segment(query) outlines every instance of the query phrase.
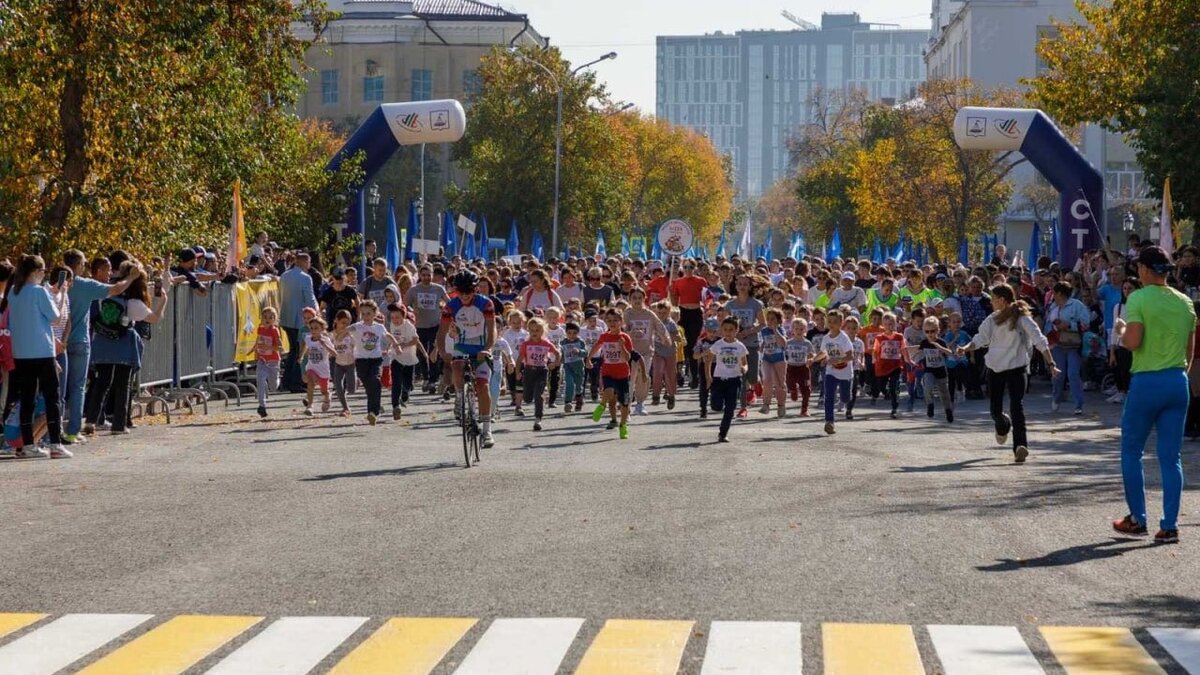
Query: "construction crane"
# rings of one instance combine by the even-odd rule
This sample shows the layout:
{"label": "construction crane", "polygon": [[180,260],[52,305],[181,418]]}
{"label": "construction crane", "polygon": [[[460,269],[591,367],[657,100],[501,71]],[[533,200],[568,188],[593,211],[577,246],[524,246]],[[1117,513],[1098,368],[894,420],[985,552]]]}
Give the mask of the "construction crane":
{"label": "construction crane", "polygon": [[804,30],[819,30],[819,27],[812,23],[796,16],[788,10],[784,10],[780,13],[784,18],[798,26]]}

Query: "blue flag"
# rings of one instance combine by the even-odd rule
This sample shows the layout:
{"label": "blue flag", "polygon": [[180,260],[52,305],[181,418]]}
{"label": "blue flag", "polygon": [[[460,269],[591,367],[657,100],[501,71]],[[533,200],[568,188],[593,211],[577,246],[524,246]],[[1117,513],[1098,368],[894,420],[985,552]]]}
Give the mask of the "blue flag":
{"label": "blue flag", "polygon": [[441,245],[447,258],[454,256],[458,253],[456,226],[454,215],[448,208],[444,213],[442,239]]}
{"label": "blue flag", "polygon": [[964,266],[969,265],[969,249],[967,240],[965,238],[960,242],[959,253],[959,262]]}
{"label": "blue flag", "polygon": [[[606,242],[602,231],[597,230],[597,234],[595,248],[595,254],[607,258]],[[624,248],[627,244],[625,237],[622,234],[622,247]]]}
{"label": "blue flag", "polygon": [[726,225],[723,224],[716,248],[715,255],[719,257],[725,256],[726,240]]}
{"label": "blue flag", "polygon": [[486,216],[483,216],[479,222],[478,229],[479,235],[477,238],[478,244],[476,257],[486,260],[489,258],[489,238],[487,226]]}
{"label": "blue flag", "polygon": [[768,228],[764,245],[763,246],[764,253],[763,257],[764,257],[770,260],[773,254],[773,228]]}
{"label": "blue flag", "polygon": [[420,226],[415,200],[410,200],[407,225],[405,235],[405,244],[404,253],[409,260],[415,260],[416,256],[413,250],[413,243],[416,233]]}
{"label": "blue flag", "polygon": [[883,263],[882,243],[877,236],[874,241],[871,258],[873,263],[879,265]]}
{"label": "blue flag", "polygon": [[1051,251],[1050,256],[1053,262],[1060,262],[1060,235],[1057,218],[1054,218],[1050,226],[1051,228]]}
{"label": "blue flag", "polygon": [[1038,258],[1041,256],[1041,226],[1036,221],[1032,227],[1031,238],[1028,255],[1025,261],[1026,266],[1032,268],[1036,266]]}
{"label": "blue flag", "polygon": [[827,259],[831,259],[840,257],[842,253],[842,243],[839,228],[835,228],[832,235],[832,238],[827,250]]}
{"label": "blue flag", "polygon": [[904,235],[902,234],[893,251],[889,257],[898,263],[902,262],[905,254],[905,246]]}
{"label": "blue flag", "polygon": [[544,243],[540,232],[535,231],[531,243],[531,254],[539,261],[543,260],[544,248]]}
{"label": "blue flag", "polygon": [[796,257],[798,261],[807,255],[806,242],[804,235],[800,232],[797,232]]}
{"label": "blue flag", "polygon": [[621,255],[626,257],[630,255],[630,243],[629,238],[626,232],[622,230],[621,237]]}
{"label": "blue flag", "polygon": [[650,259],[660,259],[662,256],[662,252],[660,244],[658,240],[658,226],[656,225],[654,229],[652,243],[652,249],[650,255]]}
{"label": "blue flag", "polygon": [[389,270],[396,270],[401,264],[401,260],[400,242],[397,222],[395,210],[395,198],[390,198],[388,202],[387,223],[388,228],[387,232],[385,248],[385,257]]}
{"label": "blue flag", "polygon": [[507,240],[506,253],[507,256],[514,256],[519,255],[519,239],[517,219],[513,217],[511,224],[510,232]]}

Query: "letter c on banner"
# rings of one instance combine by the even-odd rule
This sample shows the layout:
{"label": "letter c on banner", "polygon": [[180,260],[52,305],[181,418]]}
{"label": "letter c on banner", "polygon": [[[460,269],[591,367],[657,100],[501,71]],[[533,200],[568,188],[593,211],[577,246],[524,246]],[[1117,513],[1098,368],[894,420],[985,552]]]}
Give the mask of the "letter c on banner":
{"label": "letter c on banner", "polygon": [[1090,205],[1087,199],[1082,198],[1073,202],[1071,206],[1071,213],[1072,217],[1079,221],[1087,221],[1091,216],[1091,210]]}

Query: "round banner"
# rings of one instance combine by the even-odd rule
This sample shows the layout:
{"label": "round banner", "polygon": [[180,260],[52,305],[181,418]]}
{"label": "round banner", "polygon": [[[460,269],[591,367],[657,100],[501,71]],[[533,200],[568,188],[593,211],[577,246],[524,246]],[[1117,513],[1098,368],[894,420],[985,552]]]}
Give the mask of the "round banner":
{"label": "round banner", "polygon": [[681,256],[693,246],[694,232],[690,225],[681,219],[672,219],[661,224],[658,230],[658,242],[665,253],[674,256]]}

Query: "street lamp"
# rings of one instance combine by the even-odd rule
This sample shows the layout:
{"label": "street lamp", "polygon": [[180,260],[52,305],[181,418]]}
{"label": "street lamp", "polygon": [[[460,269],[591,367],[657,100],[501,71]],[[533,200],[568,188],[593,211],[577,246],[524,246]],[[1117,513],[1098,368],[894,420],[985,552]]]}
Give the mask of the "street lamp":
{"label": "street lamp", "polygon": [[373,183],[370,187],[368,193],[368,203],[371,207],[372,211],[372,228],[377,231],[377,209],[381,201],[381,194],[377,183]]}
{"label": "street lamp", "polygon": [[636,103],[629,102],[610,110],[605,112],[605,116],[611,116],[619,114],[631,109],[635,107]]}
{"label": "street lamp", "polygon": [[1127,234],[1134,232],[1136,222],[1134,214],[1129,210],[1123,220],[1123,231]]}
{"label": "street lamp", "polygon": [[[511,54],[528,62],[542,69],[553,81],[557,90],[556,131],[554,201],[553,209],[552,240],[552,251],[558,251],[559,216],[562,130],[563,87],[557,76],[548,68],[541,63],[528,57],[517,48],[513,47],[509,50]],[[573,69],[569,73],[572,77],[581,70],[606,60],[617,58],[617,53],[613,51]]]}
{"label": "street lamp", "polygon": [[1149,234],[1151,239],[1155,241],[1159,241],[1161,237],[1161,217],[1155,216],[1152,221],[1151,229]]}

